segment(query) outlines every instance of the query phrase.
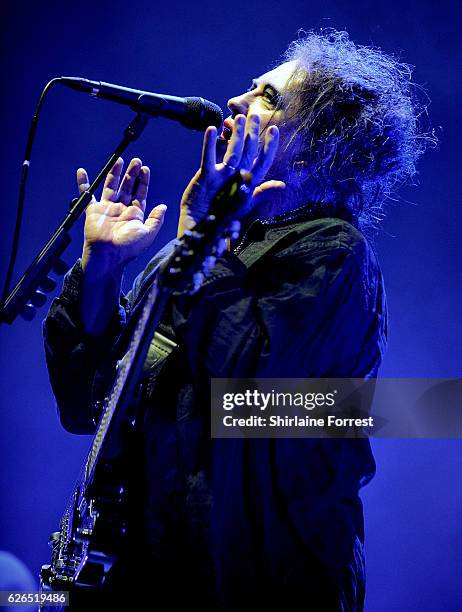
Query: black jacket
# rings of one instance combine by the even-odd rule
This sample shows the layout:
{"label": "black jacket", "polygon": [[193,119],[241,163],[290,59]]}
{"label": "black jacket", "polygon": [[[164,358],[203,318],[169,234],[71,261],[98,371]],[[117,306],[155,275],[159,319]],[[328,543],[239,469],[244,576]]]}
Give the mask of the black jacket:
{"label": "black jacket", "polygon": [[[265,221],[253,222],[235,253],[225,253],[197,296],[175,298],[164,318],[162,330],[175,339],[180,347],[145,380],[143,402],[146,408],[138,456],[133,458],[136,526],[131,553],[141,559],[147,581],[151,575],[179,610],[186,600],[208,610],[276,609],[282,605],[290,611],[297,601],[323,602],[322,610],[361,610],[364,591],[363,523],[359,489],[373,477],[375,466],[368,440],[312,439],[210,439],[209,384],[211,377],[375,377],[386,345],[386,308],[382,277],[373,251],[363,235],[348,222],[333,218],[311,218],[306,210]],[[81,271],[79,262],[66,277],[62,294],[54,301],[44,325],[47,362],[61,420],[65,428],[80,434],[94,431],[94,401],[105,378],[103,364],[118,357],[130,332],[130,318],[155,266],[169,249],[169,244],[136,280],[132,291],[122,301],[103,337],[94,338],[84,335],[77,311]],[[129,561],[119,575],[136,581]]]}

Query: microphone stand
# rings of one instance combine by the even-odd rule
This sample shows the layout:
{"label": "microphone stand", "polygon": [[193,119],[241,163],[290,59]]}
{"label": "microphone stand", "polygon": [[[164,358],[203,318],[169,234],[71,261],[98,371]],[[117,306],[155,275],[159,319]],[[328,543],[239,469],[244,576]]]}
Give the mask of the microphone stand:
{"label": "microphone stand", "polygon": [[129,145],[140,137],[150,117],[139,112],[126,128],[122,139],[104,166],[88,189],[77,198],[72,200],[69,212],[25,272],[0,308],[0,323],[5,323],[11,324],[20,313],[27,320],[32,320],[37,312],[37,308],[45,304],[47,297],[44,292],[51,292],[56,286],[56,282],[47,276],[52,270],[58,274],[64,274],[69,267],[61,260],[61,256],[71,242],[69,232],[91,201],[95,192],[117,160]]}

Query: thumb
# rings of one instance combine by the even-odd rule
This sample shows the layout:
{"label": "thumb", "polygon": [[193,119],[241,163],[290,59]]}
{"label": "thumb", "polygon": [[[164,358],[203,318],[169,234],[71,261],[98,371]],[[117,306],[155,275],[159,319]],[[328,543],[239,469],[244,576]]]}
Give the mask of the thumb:
{"label": "thumb", "polygon": [[252,199],[252,206],[254,206],[272,198],[275,194],[279,193],[286,188],[286,184],[284,182],[276,180],[271,180],[263,183],[256,187],[253,192]]}
{"label": "thumb", "polygon": [[145,221],[144,225],[149,229],[149,231],[156,235],[160,229],[163,223],[167,209],[167,206],[164,204],[159,204],[153,208],[148,217]]}

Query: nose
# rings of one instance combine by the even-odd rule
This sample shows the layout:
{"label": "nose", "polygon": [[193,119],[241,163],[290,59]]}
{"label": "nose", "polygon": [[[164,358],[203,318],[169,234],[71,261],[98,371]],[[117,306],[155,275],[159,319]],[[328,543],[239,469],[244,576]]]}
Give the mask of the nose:
{"label": "nose", "polygon": [[247,92],[232,98],[228,100],[227,105],[229,109],[233,115],[242,114],[247,115],[249,107],[250,101],[250,97],[251,92]]}

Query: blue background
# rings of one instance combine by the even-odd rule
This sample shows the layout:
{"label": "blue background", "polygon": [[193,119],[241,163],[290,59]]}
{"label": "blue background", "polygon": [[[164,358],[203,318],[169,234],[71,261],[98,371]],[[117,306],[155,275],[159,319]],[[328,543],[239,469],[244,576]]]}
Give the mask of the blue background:
{"label": "blue background", "polygon": [[[178,95],[202,95],[226,107],[226,99],[247,88],[252,78],[267,70],[301,28],[326,27],[346,28],[356,42],[379,45],[386,51],[399,51],[403,60],[416,65],[415,78],[428,89],[432,102],[429,110],[434,125],[439,127],[440,146],[421,162],[417,188],[403,189],[400,200],[392,204],[377,245],[387,285],[391,320],[390,345],[381,373],[385,376],[461,376],[462,336],[461,312],[462,260],[459,238],[462,226],[460,151],[461,79],[457,67],[461,54],[460,14],[449,1],[325,1],[315,4],[300,0],[255,0],[245,3],[171,2],[159,7],[145,0],[134,3],[113,1],[68,3],[53,0],[26,6],[23,2],[2,9],[2,123],[1,174],[1,276],[3,280],[12,235],[23,151],[30,119],[44,84],[55,75],[73,75]],[[368,576],[367,611],[461,610],[462,606],[462,536],[460,523],[462,495],[462,440],[383,440],[373,442],[379,473],[365,491]],[[0,548],[16,553],[35,573],[49,558],[47,535],[55,529],[90,439],[69,435],[59,426],[47,377],[41,335],[42,309],[32,324],[18,319],[13,326],[0,329],[1,472],[2,496]],[[75,169],[82,165],[94,176],[120,137],[131,116],[130,110],[65,89],[55,88],[44,106],[33,155],[16,279],[65,213],[70,199],[75,196]],[[168,216],[157,246],[174,236],[180,194],[198,165],[202,136],[164,120],[152,120],[141,140],[127,153],[140,156],[153,170],[149,203],[168,203]],[[81,252],[82,223],[65,258],[71,263]],[[127,273],[127,285],[144,263],[138,260]]]}

